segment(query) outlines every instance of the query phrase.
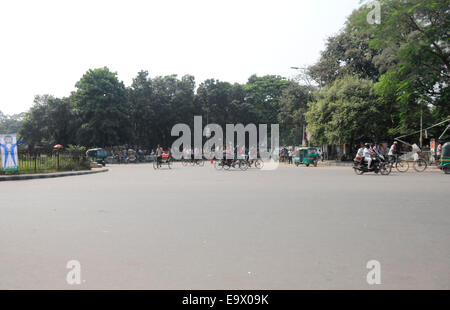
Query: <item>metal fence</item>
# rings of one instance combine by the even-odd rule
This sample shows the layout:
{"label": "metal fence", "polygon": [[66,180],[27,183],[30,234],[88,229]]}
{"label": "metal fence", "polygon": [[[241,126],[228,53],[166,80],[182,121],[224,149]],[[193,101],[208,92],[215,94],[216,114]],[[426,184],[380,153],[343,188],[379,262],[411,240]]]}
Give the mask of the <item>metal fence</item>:
{"label": "metal fence", "polygon": [[19,170],[16,172],[6,172],[0,171],[0,175],[13,174],[24,174],[45,173],[61,171],[86,170],[90,170],[90,164],[88,159],[84,154],[79,152],[75,153],[69,152],[56,152],[52,151],[46,152],[39,152],[19,151],[18,156],[18,162]]}

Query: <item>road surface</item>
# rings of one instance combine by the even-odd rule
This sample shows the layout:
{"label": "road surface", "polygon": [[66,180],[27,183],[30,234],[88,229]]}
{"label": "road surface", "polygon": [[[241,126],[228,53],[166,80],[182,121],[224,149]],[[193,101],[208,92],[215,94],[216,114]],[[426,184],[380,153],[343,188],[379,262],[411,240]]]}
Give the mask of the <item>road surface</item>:
{"label": "road surface", "polygon": [[[348,168],[335,167],[299,168],[281,166],[277,171],[216,171],[208,162],[203,168],[177,165],[171,170],[154,171],[151,164],[110,166],[110,172],[93,175],[38,180],[3,182],[0,186],[0,289],[450,289],[450,177],[440,172],[393,174],[387,177],[372,175],[357,176]],[[369,271],[366,265],[371,259],[380,262],[381,285],[368,285],[366,278]],[[68,285],[66,275],[72,270],[65,267],[71,259],[80,262],[81,284]]]}

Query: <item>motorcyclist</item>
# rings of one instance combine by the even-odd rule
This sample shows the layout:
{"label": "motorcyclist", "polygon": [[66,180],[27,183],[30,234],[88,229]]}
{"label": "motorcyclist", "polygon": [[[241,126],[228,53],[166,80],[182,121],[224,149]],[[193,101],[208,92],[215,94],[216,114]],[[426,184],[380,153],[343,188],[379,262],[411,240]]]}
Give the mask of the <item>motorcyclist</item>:
{"label": "motorcyclist", "polygon": [[363,143],[360,143],[360,148],[358,150],[356,155],[354,159],[355,162],[361,162],[363,160],[364,156],[364,147]]}
{"label": "motorcyclist", "polygon": [[371,167],[372,165],[373,157],[373,153],[371,149],[371,145],[370,143],[366,143],[363,152],[364,159],[367,163],[367,166],[369,171],[373,169]]}
{"label": "motorcyclist", "polygon": [[373,147],[373,151],[379,158],[383,160],[385,159],[383,154],[381,153],[380,146],[382,145],[378,145],[376,143]]}

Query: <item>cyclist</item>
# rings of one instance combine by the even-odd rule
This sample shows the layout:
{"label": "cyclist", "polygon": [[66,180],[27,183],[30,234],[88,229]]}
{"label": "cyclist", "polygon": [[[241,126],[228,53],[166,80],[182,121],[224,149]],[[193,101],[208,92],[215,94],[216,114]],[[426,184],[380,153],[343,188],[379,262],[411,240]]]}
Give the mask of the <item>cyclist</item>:
{"label": "cyclist", "polygon": [[161,159],[163,151],[162,147],[158,144],[157,147],[156,152],[155,156],[156,155],[158,165],[161,161]]}
{"label": "cyclist", "polygon": [[394,158],[396,158],[398,153],[397,152],[397,143],[398,145],[397,141],[395,141],[390,148],[389,153],[388,152],[389,159],[390,161],[394,161]]}

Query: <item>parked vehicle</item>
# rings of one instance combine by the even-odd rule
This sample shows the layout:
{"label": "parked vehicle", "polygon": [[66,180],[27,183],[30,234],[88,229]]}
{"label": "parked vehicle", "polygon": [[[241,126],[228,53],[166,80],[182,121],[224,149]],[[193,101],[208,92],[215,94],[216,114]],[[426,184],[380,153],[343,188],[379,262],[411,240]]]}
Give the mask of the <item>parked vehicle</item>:
{"label": "parked vehicle", "polygon": [[450,142],[447,143],[442,146],[442,152],[440,162],[440,166],[438,167],[446,173],[446,174],[450,174]]}
{"label": "parked vehicle", "polygon": [[96,148],[94,149],[89,149],[86,153],[87,156],[94,162],[96,162],[105,166],[106,164],[107,153],[105,149],[100,148]]}
{"label": "parked vehicle", "polygon": [[311,164],[315,166],[316,168],[319,158],[319,156],[317,152],[317,149],[312,147],[303,147],[299,149],[298,149],[295,156],[294,161],[294,163],[297,167],[302,164],[306,165],[308,168]]}

